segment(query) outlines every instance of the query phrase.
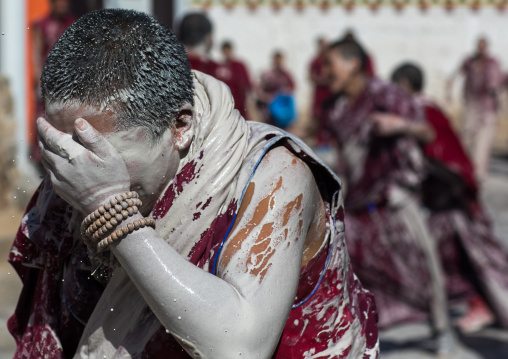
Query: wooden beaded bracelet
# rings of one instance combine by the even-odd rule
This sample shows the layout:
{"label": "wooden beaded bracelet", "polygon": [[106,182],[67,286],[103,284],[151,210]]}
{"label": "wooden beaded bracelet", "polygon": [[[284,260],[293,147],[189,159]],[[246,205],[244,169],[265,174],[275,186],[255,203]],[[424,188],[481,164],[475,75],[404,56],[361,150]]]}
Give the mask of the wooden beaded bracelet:
{"label": "wooden beaded bracelet", "polygon": [[142,205],[141,200],[137,199],[129,200],[122,202],[121,209],[117,209],[111,208],[109,212],[107,212],[94,222],[85,230],[84,235],[89,238],[96,242],[108,232],[118,225],[121,222],[131,216],[137,214],[139,210],[138,207]]}
{"label": "wooden beaded bracelet", "polygon": [[150,227],[155,228],[155,220],[151,217],[139,219],[127,224],[116,230],[111,234],[105,238],[101,240],[97,245],[97,253],[100,253],[104,251],[109,250],[109,245],[115,242],[119,241],[134,231],[146,227]]}
{"label": "wooden beaded bracelet", "polygon": [[101,206],[96,210],[88,215],[83,221],[81,225],[81,233],[85,234],[86,230],[91,224],[97,220],[100,220],[100,217],[104,215],[105,217],[108,211],[111,216],[115,216],[120,213],[126,204],[128,208],[133,206],[129,206],[129,200],[134,199],[139,199],[139,194],[134,191],[130,191],[123,194],[118,195],[112,198],[102,206]]}

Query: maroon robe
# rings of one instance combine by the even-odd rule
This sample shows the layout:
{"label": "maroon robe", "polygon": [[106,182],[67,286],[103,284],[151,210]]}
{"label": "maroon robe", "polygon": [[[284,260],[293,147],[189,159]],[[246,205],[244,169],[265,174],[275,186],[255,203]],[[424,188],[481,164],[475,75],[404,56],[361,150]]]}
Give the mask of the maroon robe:
{"label": "maroon robe", "polygon": [[208,57],[204,56],[196,56],[192,55],[192,56],[188,54],[188,58],[191,68],[195,70],[199,71],[211,76],[216,77],[217,73],[218,64],[213,60]]}
{"label": "maroon robe", "polygon": [[229,87],[235,103],[235,107],[246,120],[248,120],[246,98],[248,93],[252,88],[250,78],[246,66],[241,61],[235,60],[219,63],[216,72],[216,78],[224,82]]}
{"label": "maroon robe", "polygon": [[484,59],[480,60],[473,56],[466,59],[461,66],[461,71],[465,78],[463,93],[466,102],[473,102],[477,104],[483,112],[495,112],[498,106],[497,91],[501,85],[504,78],[497,60],[492,57],[488,56]]}
{"label": "maroon robe", "polygon": [[[246,189],[261,160],[272,147],[284,146],[308,164],[320,189],[327,211],[327,241],[313,259],[302,268],[294,305],[287,320],[274,356],[278,359],[303,358],[309,353],[322,353],[325,358],[377,359],[379,347],[376,323],[377,315],[373,296],[363,289],[351,268],[344,238],[344,211],[340,194],[340,181],[301,141],[280,130],[262,123],[246,121],[233,109],[230,92],[223,83],[199,72],[194,72],[196,135],[185,162],[156,203],[151,214],[156,219],[159,234],[189,262],[213,274],[222,247],[234,222]],[[53,192],[50,181],[47,177],[30,202],[9,255],[9,260],[21,276],[24,284],[15,313],[9,320],[8,327],[18,345],[15,358],[65,358],[73,356],[85,325],[89,322],[85,341],[95,332],[94,340],[99,340],[94,325],[119,320],[127,331],[119,338],[109,338],[108,328],[104,328],[103,345],[112,344],[121,352],[137,358],[189,358],[188,354],[161,325],[131,281],[123,269],[119,268],[112,277],[107,270],[95,272],[79,232],[82,216]],[[219,175],[222,180],[210,188],[210,180]],[[104,300],[115,304],[94,306]],[[93,350],[83,342],[80,350]],[[123,313],[137,312],[127,319]]]}
{"label": "maroon robe", "polygon": [[431,209],[428,221],[430,231],[438,243],[441,259],[446,277],[446,283],[449,300],[453,303],[461,303],[466,302],[476,296],[481,296],[494,313],[496,318],[501,325],[508,327],[508,304],[504,304],[508,295],[508,255],[499,240],[494,236],[489,219],[478,198],[478,187],[474,178],[473,166],[451,126],[449,120],[435,103],[422,99],[423,106],[427,120],[435,130],[436,136],[435,140],[423,148],[427,157],[441,164],[451,172],[457,175],[457,180],[450,183],[450,189],[442,188],[443,193],[439,193],[434,185],[432,196],[445,197],[452,188],[463,188],[461,201],[456,201],[449,208],[437,209]]}
{"label": "maroon robe", "polygon": [[[320,119],[321,110],[324,101],[332,95],[327,83],[321,83],[313,81],[314,83],[314,94],[312,108],[312,114],[315,119]],[[324,68],[324,64],[322,56],[318,55],[311,62],[309,68],[309,73],[313,76],[319,77],[323,77]]]}
{"label": "maroon robe", "polygon": [[[415,229],[398,209],[405,205],[392,204],[391,195],[395,189],[404,192],[406,196],[403,203],[410,201],[414,203],[417,199],[419,184],[423,177],[423,157],[418,145],[413,138],[402,136],[379,137],[374,134],[374,124],[369,117],[376,112],[385,112],[399,115],[409,121],[425,121],[421,109],[412,98],[395,86],[371,77],[362,93],[349,104],[347,99],[339,95],[329,100],[325,105],[324,118],[329,134],[337,142],[340,151],[339,174],[346,184],[345,210],[346,214],[346,239],[353,267],[363,285],[375,295],[381,327],[404,321],[426,319],[429,315],[429,301],[432,296],[428,266]],[[423,217],[419,222],[424,223]]]}
{"label": "maroon robe", "polygon": [[257,105],[265,123],[275,125],[275,121],[272,117],[269,110],[269,106],[272,100],[280,93],[287,94],[292,94],[295,89],[295,83],[290,73],[283,69],[278,69],[274,68],[263,73],[261,78],[260,88],[263,98],[257,100]]}

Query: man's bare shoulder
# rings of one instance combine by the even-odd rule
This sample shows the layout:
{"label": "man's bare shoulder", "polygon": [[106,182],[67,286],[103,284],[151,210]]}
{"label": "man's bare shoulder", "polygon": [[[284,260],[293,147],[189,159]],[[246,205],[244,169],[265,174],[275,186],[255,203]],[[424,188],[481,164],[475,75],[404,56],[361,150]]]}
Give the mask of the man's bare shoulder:
{"label": "man's bare shoulder", "polygon": [[305,162],[287,149],[285,147],[279,146],[269,151],[262,160],[256,172],[261,174],[258,179],[280,175],[298,175],[298,180],[304,182],[313,180],[313,175],[310,169]]}
{"label": "man's bare shoulder", "polygon": [[314,215],[321,200],[317,186],[310,168],[300,159],[284,147],[276,147],[268,152],[261,162],[247,188],[230,235],[222,252],[219,264],[219,274],[224,273],[230,262],[239,252],[240,248],[246,249],[245,257],[237,259],[237,263],[244,263],[252,254],[258,255],[257,251],[271,247],[278,248],[282,242],[286,245],[291,242],[302,248]]}

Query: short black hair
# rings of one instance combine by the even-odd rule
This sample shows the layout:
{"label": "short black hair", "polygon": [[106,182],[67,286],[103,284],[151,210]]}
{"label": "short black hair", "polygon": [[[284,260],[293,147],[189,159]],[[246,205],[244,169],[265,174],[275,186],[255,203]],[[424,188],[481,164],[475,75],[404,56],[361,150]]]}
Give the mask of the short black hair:
{"label": "short black hair", "polygon": [[221,48],[221,49],[225,49],[227,48],[232,49],[233,47],[233,45],[231,41],[227,40],[226,40],[222,43]]}
{"label": "short black hair", "polygon": [[63,33],[50,52],[45,63],[41,77],[42,93],[45,104],[53,102],[73,103],[97,107],[100,111],[109,110],[117,116],[117,128],[145,127],[154,140],[158,139],[173,123],[182,106],[186,103],[193,105],[193,79],[185,49],[172,32],[149,15],[131,10],[110,9],[96,11],[82,17],[75,22]]}
{"label": "short black hair", "polygon": [[361,45],[357,41],[345,38],[337,41],[329,45],[328,50],[334,50],[340,53],[344,58],[348,59],[358,59],[360,63],[360,71],[365,72],[367,67],[367,57],[366,53]]}
{"label": "short black hair", "polygon": [[418,65],[408,62],[397,67],[393,72],[391,76],[391,82],[398,83],[405,79],[408,84],[414,92],[422,92],[424,85],[424,76],[422,71]]}
{"label": "short black hair", "polygon": [[212,32],[213,29],[211,21],[209,20],[207,16],[201,13],[189,13],[183,17],[179,24],[178,31],[178,35],[180,40],[183,44],[187,46],[192,47],[196,46],[202,43],[205,39],[206,35]]}

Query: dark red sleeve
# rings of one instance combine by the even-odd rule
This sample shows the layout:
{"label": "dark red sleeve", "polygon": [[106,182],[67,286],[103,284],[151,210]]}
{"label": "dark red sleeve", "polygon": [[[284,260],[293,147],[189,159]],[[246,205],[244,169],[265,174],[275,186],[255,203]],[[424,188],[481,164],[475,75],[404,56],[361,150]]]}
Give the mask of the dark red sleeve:
{"label": "dark red sleeve", "polygon": [[214,61],[210,59],[206,58],[203,59],[198,57],[188,57],[189,62],[192,69],[195,70],[202,72],[211,76],[216,77],[217,74],[218,64]]}
{"label": "dark red sleeve", "polygon": [[420,122],[425,121],[423,110],[413,98],[397,86],[393,84],[382,83],[378,80],[372,80],[379,83],[374,91],[373,96],[375,103],[376,111],[391,113],[402,117],[409,121]]}
{"label": "dark red sleeve", "polygon": [[244,91],[250,91],[252,88],[252,86],[250,78],[248,71],[246,67],[243,63],[239,62],[239,71],[241,78],[242,88],[243,86]]}
{"label": "dark red sleeve", "polygon": [[434,129],[436,137],[432,143],[426,145],[424,149],[426,156],[438,161],[446,166],[454,172],[460,174],[463,179],[467,183],[475,194],[477,187],[475,178],[473,165],[462,145],[460,140],[453,129],[449,120],[437,105],[431,104],[427,104],[423,107],[425,113],[426,119]]}
{"label": "dark red sleeve", "polygon": [[375,67],[374,62],[372,58],[373,57],[368,54],[367,55],[366,72],[367,75],[372,77],[375,76]]}
{"label": "dark red sleeve", "polygon": [[312,78],[312,75],[319,75],[320,65],[317,58],[314,58],[311,62],[309,66],[309,74]]}
{"label": "dark red sleeve", "polygon": [[291,91],[294,91],[295,89],[295,84],[293,79],[291,75],[288,71],[285,72],[287,79],[288,83]]}

